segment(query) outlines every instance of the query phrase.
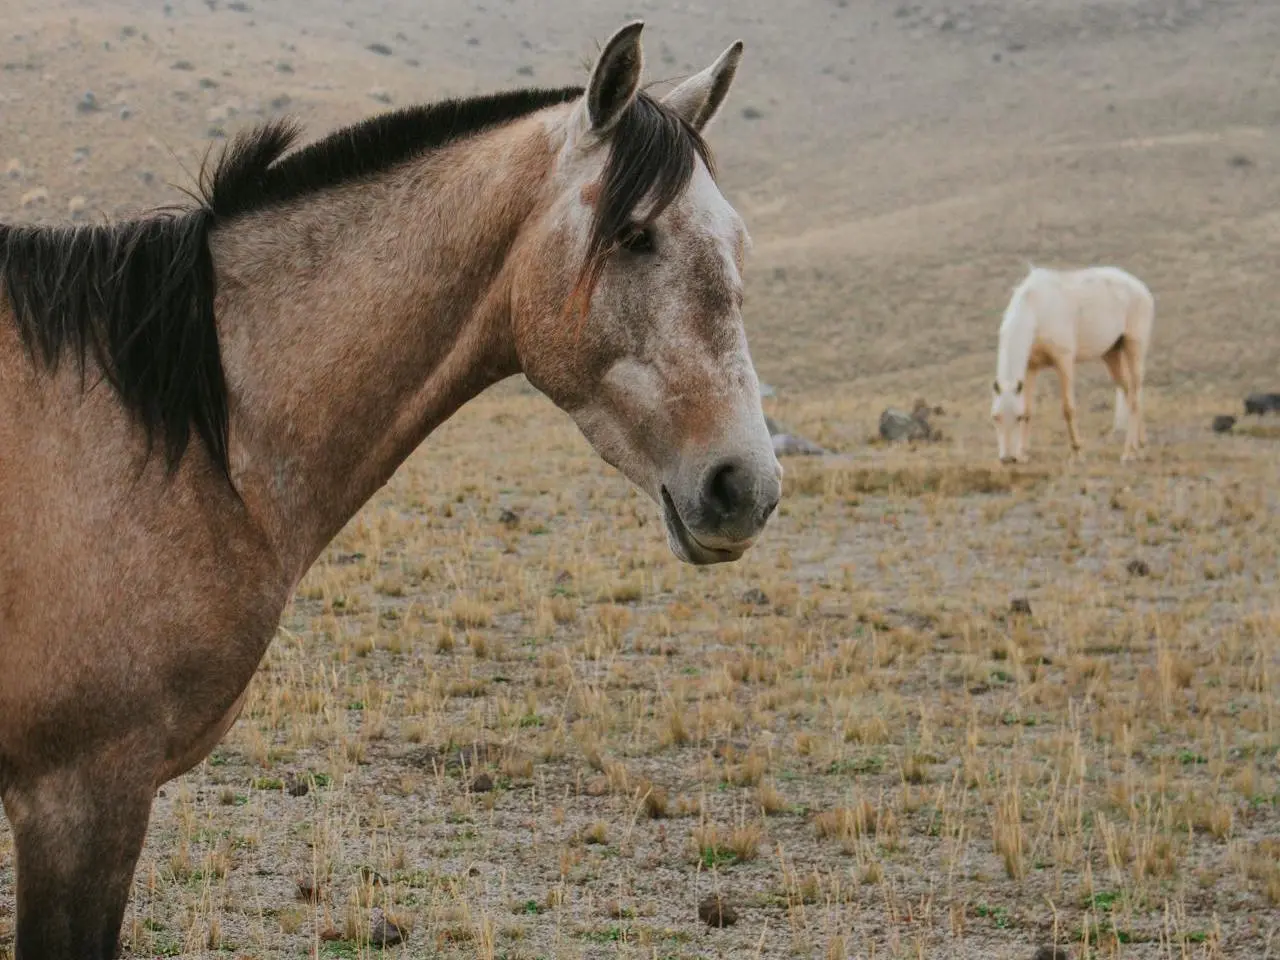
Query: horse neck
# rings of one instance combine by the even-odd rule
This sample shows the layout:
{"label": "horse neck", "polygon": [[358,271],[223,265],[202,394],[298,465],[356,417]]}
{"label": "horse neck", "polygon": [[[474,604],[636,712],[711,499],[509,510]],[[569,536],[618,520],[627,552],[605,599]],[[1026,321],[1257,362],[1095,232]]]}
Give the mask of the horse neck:
{"label": "horse neck", "polygon": [[300,577],[328,543],[433,429],[491,384],[519,371],[509,316],[512,265],[508,259],[523,224],[543,200],[553,150],[542,127],[523,122],[433,153],[388,177],[308,198],[286,211],[267,211],[221,227],[212,239],[219,284],[218,323],[231,399],[231,471],[243,498],[275,542],[285,569]]}
{"label": "horse neck", "polygon": [[1013,384],[1025,377],[1035,337],[1035,317],[1033,312],[1025,308],[1020,296],[1010,308],[1001,327],[999,342],[997,378],[1007,384]]}

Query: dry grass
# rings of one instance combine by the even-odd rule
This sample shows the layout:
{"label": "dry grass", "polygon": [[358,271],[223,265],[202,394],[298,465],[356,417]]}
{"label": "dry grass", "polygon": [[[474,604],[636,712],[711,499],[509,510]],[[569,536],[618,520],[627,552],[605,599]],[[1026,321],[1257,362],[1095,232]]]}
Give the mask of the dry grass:
{"label": "dry grass", "polygon": [[[651,511],[545,403],[506,389],[464,411],[353,521],[307,578],[257,679],[244,717],[207,763],[160,796],[127,927],[135,952],[228,951],[256,956],[361,953],[375,906],[413,926],[407,956],[590,956],[604,944],[626,956],[692,956],[720,944],[766,956],[804,955],[807,945],[913,956],[982,949],[1014,957],[1056,937],[1114,956],[1234,956],[1271,935],[1280,886],[1274,837],[1280,826],[1276,717],[1280,614],[1264,586],[1277,564],[1274,493],[1249,479],[1270,470],[1267,450],[1244,451],[1218,484],[1199,479],[1221,468],[1201,443],[1159,443],[1147,464],[1126,469],[1109,457],[1070,467],[1040,455],[1036,485],[983,494],[900,487],[847,500],[840,481],[793,488],[766,540],[738,566],[698,571],[676,565],[654,530]],[[955,449],[872,452],[865,475],[968,475]],[[696,921],[696,902],[714,889],[732,898],[743,919],[714,932]],[[987,430],[977,415],[951,428],[975,447]],[[520,511],[523,531],[512,538],[497,518],[504,507]],[[1027,597],[1031,615],[1009,614],[1011,596]],[[638,595],[618,600],[617,583],[635,583]],[[1147,561],[1147,576],[1128,571],[1131,558]],[[769,602],[741,603],[750,587]]]}

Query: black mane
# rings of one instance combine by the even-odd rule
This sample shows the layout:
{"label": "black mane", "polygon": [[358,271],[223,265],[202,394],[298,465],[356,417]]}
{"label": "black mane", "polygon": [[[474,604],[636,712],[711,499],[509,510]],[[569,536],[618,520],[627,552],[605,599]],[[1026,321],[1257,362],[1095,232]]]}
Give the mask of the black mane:
{"label": "black mane", "polygon": [[[274,120],[241,134],[224,149],[215,165],[202,167],[195,209],[157,212],[143,219],[112,225],[49,227],[0,225],[0,291],[7,295],[22,339],[34,362],[54,372],[65,354],[71,354],[83,379],[90,356],[146,432],[149,453],[157,437],[162,440],[169,470],[177,469],[195,427],[217,467],[229,478],[227,388],[222,367],[214,306],[216,279],[209,243],[210,232],[221,223],[384,173],[424,153],[583,95],[579,86],[548,90],[521,90],[392,111],[339,130],[286,156],[302,132],[292,120]],[[645,94],[639,95],[613,130],[584,271],[589,286],[631,222],[638,204],[650,199],[646,220],[654,219],[687,185],[699,156],[711,167],[710,154],[692,126]]]}

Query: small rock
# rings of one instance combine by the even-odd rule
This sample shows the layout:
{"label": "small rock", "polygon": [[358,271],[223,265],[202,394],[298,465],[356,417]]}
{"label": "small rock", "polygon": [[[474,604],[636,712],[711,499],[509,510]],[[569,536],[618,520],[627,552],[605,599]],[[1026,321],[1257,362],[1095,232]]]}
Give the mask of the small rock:
{"label": "small rock", "polygon": [[202,89],[214,89],[219,86],[218,82],[212,78],[208,77],[202,77],[198,82],[198,86]]}
{"label": "small rock", "polygon": [[1032,612],[1030,603],[1028,598],[1022,597],[1014,597],[1010,604],[1010,613],[1016,615],[1023,615],[1030,616]]}
{"label": "small rock", "polygon": [[280,61],[275,66],[276,72],[286,74],[292,74],[294,71],[292,64],[286,61]]}
{"label": "small rock", "polygon": [[1148,563],[1140,558],[1135,558],[1126,564],[1126,569],[1129,574],[1140,577],[1146,577],[1150,575],[1150,568]]}
{"label": "small rock", "polygon": [[491,776],[487,773],[481,773],[473,779],[470,786],[471,792],[476,793],[482,793],[492,791],[494,787],[494,782]]}
{"label": "small rock", "polygon": [[516,72],[517,75],[530,77],[534,75],[534,68],[531,66],[526,64],[517,67]]}
{"label": "small rock", "polygon": [[390,56],[393,52],[392,48],[387,45],[380,42],[376,42],[368,45],[366,49],[376,54],[383,56]]}
{"label": "small rock", "polygon": [[292,797],[302,797],[307,795],[310,789],[309,782],[304,778],[292,778],[287,785],[287,792]]}
{"label": "small rock", "polygon": [[90,113],[99,110],[100,108],[95,95],[92,91],[86,91],[77,103],[76,108],[77,112],[84,113]]}
{"label": "small rock", "polygon": [[119,109],[118,116],[121,121],[130,119],[133,114],[131,108],[124,106]]}
{"label": "small rock", "polygon": [[1236,417],[1229,415],[1218,415],[1213,418],[1212,425],[1213,432],[1221,434],[1231,431],[1236,422]]}
{"label": "small rock", "polygon": [[709,926],[719,928],[730,926],[737,922],[738,916],[733,906],[727,902],[725,898],[718,894],[712,894],[701,901],[698,906],[698,917]]}
{"label": "small rock", "polygon": [[370,929],[369,939],[372,946],[385,947],[395,946],[403,942],[405,938],[405,933],[402,927],[379,910],[373,918]]}
{"label": "small rock", "polygon": [[1266,393],[1260,392],[1248,395],[1244,401],[1245,414],[1261,416],[1269,412],[1275,412],[1280,413],[1280,393]]}
{"label": "small rock", "polygon": [[744,119],[751,120],[756,120],[763,117],[762,111],[753,106],[747,106],[742,109],[741,114]]}
{"label": "small rock", "polygon": [[763,590],[758,587],[752,587],[745,591],[742,597],[742,603],[754,606],[766,606],[771,602]]}
{"label": "small rock", "polygon": [[19,201],[21,207],[25,209],[44,204],[48,202],[50,194],[47,188],[42,187],[38,187],[25,192],[21,197]]}
{"label": "small rock", "polygon": [[194,71],[195,67],[191,61],[185,60],[177,60],[171,66],[171,70],[186,72]]}
{"label": "small rock", "polygon": [[520,518],[518,513],[508,508],[503,508],[499,515],[499,521],[505,526],[509,528],[514,528],[518,525]]}
{"label": "small rock", "polygon": [[826,453],[825,449],[819,445],[802,437],[789,434],[772,435],[772,442],[775,456],[814,455],[822,455]]}
{"label": "small rock", "polygon": [[1228,163],[1232,168],[1245,168],[1253,166],[1253,162],[1248,156],[1241,154],[1236,154],[1229,158]]}
{"label": "small rock", "polygon": [[1070,960],[1070,954],[1068,950],[1061,947],[1049,945],[1043,945],[1035,953],[1032,960]]}
{"label": "small rock", "polygon": [[392,104],[392,97],[388,91],[381,87],[374,87],[369,91],[368,96],[372,99],[381,103]]}
{"label": "small rock", "polygon": [[927,422],[902,410],[890,407],[885,409],[880,416],[878,427],[880,436],[888,442],[927,440],[932,438],[932,431]]}

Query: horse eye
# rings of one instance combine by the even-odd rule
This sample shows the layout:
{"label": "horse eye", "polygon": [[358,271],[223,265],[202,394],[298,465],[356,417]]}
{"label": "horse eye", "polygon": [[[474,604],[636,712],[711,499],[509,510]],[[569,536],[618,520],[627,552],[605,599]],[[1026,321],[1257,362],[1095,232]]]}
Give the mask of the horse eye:
{"label": "horse eye", "polygon": [[629,226],[619,235],[618,243],[621,248],[629,252],[639,254],[653,253],[655,249],[653,233],[651,228],[639,226]]}

